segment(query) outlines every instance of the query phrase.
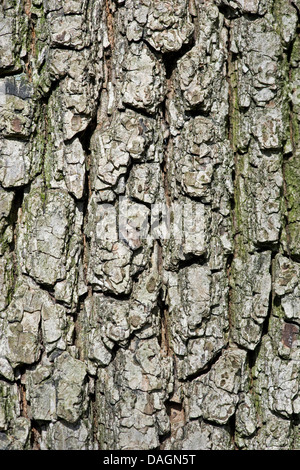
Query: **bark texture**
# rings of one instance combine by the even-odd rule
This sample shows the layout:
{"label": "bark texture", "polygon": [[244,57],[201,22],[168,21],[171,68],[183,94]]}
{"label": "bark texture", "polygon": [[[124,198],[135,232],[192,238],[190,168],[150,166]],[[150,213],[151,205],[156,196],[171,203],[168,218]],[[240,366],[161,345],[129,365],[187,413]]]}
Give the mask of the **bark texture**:
{"label": "bark texture", "polygon": [[0,13],[0,445],[4,449],[300,449],[300,145],[299,140],[300,80],[299,0],[1,0]]}

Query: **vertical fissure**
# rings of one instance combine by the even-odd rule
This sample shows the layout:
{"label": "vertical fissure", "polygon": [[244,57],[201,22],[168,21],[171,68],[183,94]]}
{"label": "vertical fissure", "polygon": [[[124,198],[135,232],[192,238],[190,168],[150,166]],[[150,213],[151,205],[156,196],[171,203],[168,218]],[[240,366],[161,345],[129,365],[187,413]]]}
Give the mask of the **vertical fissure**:
{"label": "vertical fissure", "polygon": [[117,7],[111,0],[105,0],[104,18],[104,22],[106,26],[106,32],[107,36],[103,44],[104,48],[103,77],[103,84],[99,93],[98,112],[97,127],[101,128],[105,121],[109,120],[112,113],[110,106],[111,93],[113,93],[113,84],[115,80],[115,73],[113,65],[113,60],[115,45],[115,39],[114,20]]}
{"label": "vertical fissure", "polygon": [[227,261],[226,270],[228,282],[228,319],[229,335],[228,340],[230,343],[231,339],[231,333],[233,324],[232,313],[232,303],[233,291],[232,286],[230,281],[231,281],[233,265],[234,255],[232,254],[227,256]]}
{"label": "vertical fissure", "polygon": [[114,47],[115,41],[114,24],[114,20],[115,4],[111,1],[113,0],[105,0],[105,5],[106,21],[108,37],[111,49],[115,48]]}
{"label": "vertical fissure", "polygon": [[159,450],[165,450],[167,444],[170,439],[175,438],[179,428],[185,424],[185,412],[184,407],[182,402],[177,403],[169,399],[165,404],[166,411],[170,421],[170,431],[166,434],[160,437],[160,445]]}
{"label": "vertical fissure", "polygon": [[[283,201],[285,209],[284,218],[285,224],[286,246],[287,256],[291,259],[292,255],[291,250],[292,238],[289,221],[290,204],[288,187],[287,182],[288,181],[287,176],[288,166],[295,161],[297,151],[297,147],[295,139],[295,135],[297,135],[297,129],[295,125],[295,118],[293,96],[296,91],[297,90],[289,88],[288,98],[288,117],[289,121],[288,138],[290,142],[286,153],[283,154],[282,166],[283,184]],[[300,29],[298,26],[295,37],[290,43],[286,51],[287,71],[288,83],[290,88],[293,81],[293,68],[296,67],[292,65],[293,49],[295,44],[296,38],[300,33]],[[298,17],[300,16],[299,11],[292,2],[290,3],[296,8]]]}
{"label": "vertical fissure", "polygon": [[[97,125],[97,110],[95,113],[86,129],[78,135],[79,140],[82,146],[85,156],[85,177],[83,193],[82,199],[79,202],[82,212],[82,226],[81,228],[83,244],[82,255],[83,270],[84,280],[87,286],[87,274],[88,252],[88,243],[85,231],[85,228],[88,221],[88,210],[89,202],[92,196],[91,177],[90,173],[91,169],[91,139],[95,129]],[[96,106],[96,111],[99,104],[97,101]]]}
{"label": "vertical fissure", "polygon": [[237,203],[237,183],[239,175],[238,168],[238,154],[236,146],[236,121],[238,112],[239,112],[237,100],[237,87],[235,65],[234,54],[231,50],[231,31],[232,25],[231,20],[225,19],[225,24],[228,34],[227,69],[228,91],[228,140],[233,153],[234,166],[232,171],[233,191],[233,196],[231,202],[232,220],[234,235],[234,252],[237,246],[236,238],[239,234],[239,230],[238,225],[236,212],[238,204]]}
{"label": "vertical fissure", "polygon": [[28,404],[26,394],[26,380],[25,376],[26,372],[25,366],[20,366],[17,370],[18,375],[18,379],[16,381],[18,389],[19,406],[20,412],[20,416],[28,419],[29,418],[28,413]]}
{"label": "vertical fissure", "polygon": [[232,340],[233,315],[232,310],[233,290],[232,281],[234,260],[238,253],[238,248],[239,242],[238,237],[240,236],[236,212],[238,206],[237,201],[238,193],[237,195],[238,173],[238,157],[235,142],[236,125],[235,123],[236,115],[238,111],[237,106],[237,87],[235,71],[235,63],[232,50],[231,52],[231,32],[232,24],[231,20],[225,17],[224,23],[227,30],[228,39],[227,40],[227,70],[226,70],[228,85],[228,118],[227,123],[228,135],[228,139],[233,155],[233,168],[232,172],[233,192],[231,199],[231,213],[233,237],[233,252],[227,256],[227,261],[226,265],[228,284],[228,318],[229,334],[228,336],[229,344]]}
{"label": "vertical fissure", "polygon": [[24,12],[27,17],[28,24],[27,35],[28,33],[27,40],[27,53],[24,59],[25,70],[27,75],[30,82],[32,82],[33,76],[33,72],[32,59],[35,55],[36,51],[36,42],[35,21],[31,11],[32,4],[31,0],[23,0],[23,4]]}
{"label": "vertical fissure", "polygon": [[169,310],[164,298],[164,294],[161,288],[158,300],[158,304],[160,315],[160,340],[161,354],[163,357],[168,356],[172,356],[173,353],[170,342],[169,323]]}
{"label": "vertical fissure", "polygon": [[10,251],[12,258],[13,273],[12,278],[12,283],[11,288],[9,293],[9,297],[8,301],[10,301],[15,290],[19,271],[17,254],[16,250],[18,235],[18,225],[20,217],[22,213],[22,209],[25,187],[21,187],[16,189],[14,198],[12,204],[12,208],[8,218],[10,224],[12,228],[12,240],[10,246]]}
{"label": "vertical fissure", "polygon": [[231,440],[233,447],[234,450],[239,450],[239,448],[236,443],[236,412],[234,412],[232,416],[229,418],[228,423]]}
{"label": "vertical fissure", "polygon": [[283,157],[282,167],[283,183],[283,197],[285,210],[284,217],[285,224],[286,244],[286,248],[288,257],[291,259],[291,251],[290,247],[291,243],[291,235],[289,225],[289,204],[287,192],[286,173],[286,163]]}
{"label": "vertical fissure", "polygon": [[31,420],[31,428],[30,441],[31,449],[34,450],[41,450],[40,444],[41,436],[41,431],[39,423],[34,420]]}
{"label": "vertical fissure", "polygon": [[267,334],[268,334],[269,330],[269,326],[270,320],[272,314],[275,296],[274,287],[275,275],[275,271],[274,267],[275,261],[276,252],[272,250],[271,255],[270,271],[271,281],[271,288],[269,296],[268,308],[266,317],[263,324],[262,331],[262,337]]}

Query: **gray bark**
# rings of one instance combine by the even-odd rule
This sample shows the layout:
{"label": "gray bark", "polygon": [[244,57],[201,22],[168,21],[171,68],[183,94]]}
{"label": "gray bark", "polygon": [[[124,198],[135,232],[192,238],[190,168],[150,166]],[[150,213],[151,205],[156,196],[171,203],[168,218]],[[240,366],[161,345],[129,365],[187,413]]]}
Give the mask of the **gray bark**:
{"label": "gray bark", "polygon": [[300,200],[299,89],[300,75],[299,0],[2,0],[0,10],[0,449],[300,449],[300,340]]}

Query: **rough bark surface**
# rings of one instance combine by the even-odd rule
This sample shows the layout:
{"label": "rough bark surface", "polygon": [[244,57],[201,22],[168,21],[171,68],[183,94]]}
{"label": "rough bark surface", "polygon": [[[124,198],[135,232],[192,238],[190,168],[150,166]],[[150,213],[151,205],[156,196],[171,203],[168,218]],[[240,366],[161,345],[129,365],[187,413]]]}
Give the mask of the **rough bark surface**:
{"label": "rough bark surface", "polygon": [[300,139],[300,75],[299,0],[1,0],[0,11],[0,449],[300,449]]}

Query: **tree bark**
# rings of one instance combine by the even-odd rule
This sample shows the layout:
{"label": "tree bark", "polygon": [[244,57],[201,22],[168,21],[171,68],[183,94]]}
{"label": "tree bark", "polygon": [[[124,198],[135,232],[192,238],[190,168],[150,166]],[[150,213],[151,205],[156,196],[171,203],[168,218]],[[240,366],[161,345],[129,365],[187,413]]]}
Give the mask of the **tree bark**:
{"label": "tree bark", "polygon": [[0,449],[300,449],[300,286],[300,200],[299,89],[300,77],[299,0],[21,0],[3,0],[0,6],[0,286]]}

